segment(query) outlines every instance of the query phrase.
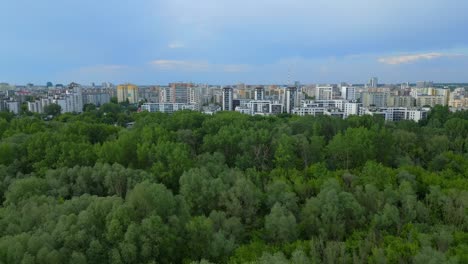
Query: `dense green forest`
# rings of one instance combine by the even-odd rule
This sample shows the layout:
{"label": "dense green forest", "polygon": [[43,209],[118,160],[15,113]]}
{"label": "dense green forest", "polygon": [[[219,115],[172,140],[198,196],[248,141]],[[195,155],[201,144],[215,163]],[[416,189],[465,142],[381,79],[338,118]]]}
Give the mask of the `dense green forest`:
{"label": "dense green forest", "polygon": [[[389,123],[371,116],[351,117],[345,120],[328,117],[302,117],[285,115],[274,117],[253,117],[233,112],[222,112],[212,116],[194,112],[181,111],[171,115],[156,113],[137,113],[128,106],[109,103],[98,109],[88,104],[85,114],[61,114],[47,120],[37,115],[14,116],[0,112],[0,263],[290,263],[468,263],[468,111],[452,113],[445,107],[434,107],[426,121],[419,123],[409,122]],[[132,128],[124,125],[134,121]]]}

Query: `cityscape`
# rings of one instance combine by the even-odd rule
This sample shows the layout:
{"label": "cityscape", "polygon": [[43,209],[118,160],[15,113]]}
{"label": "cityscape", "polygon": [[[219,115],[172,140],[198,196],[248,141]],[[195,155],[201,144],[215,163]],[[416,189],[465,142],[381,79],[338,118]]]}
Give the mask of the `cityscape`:
{"label": "cityscape", "polygon": [[113,97],[120,103],[128,103],[139,107],[140,111],[171,113],[181,110],[189,110],[212,114],[221,111],[234,111],[249,115],[260,115],[264,116],[277,115],[285,113],[302,116],[309,115],[315,116],[324,115],[346,118],[352,115],[358,116],[367,115],[381,116],[387,121],[411,120],[417,122],[426,118],[430,109],[436,105],[447,106],[453,111],[464,110],[468,108],[467,86],[454,84],[442,85],[427,81],[421,81],[414,84],[406,83],[394,85],[378,84],[378,77],[371,77],[366,85],[354,85],[346,83],[334,84],[302,84],[296,81],[293,85],[247,85],[242,83],[234,85],[220,86],[189,83],[173,83],[163,86],[158,85],[140,86],[129,84],[116,85],[109,83],[86,86],[75,83],[67,85],[49,83],[43,87],[30,84],[24,86],[1,83],[0,89],[3,93],[1,109],[18,114],[24,109],[32,113],[44,114],[44,107],[51,104],[59,105],[62,113],[82,113],[86,104],[91,104],[97,107],[110,102]]}
{"label": "cityscape", "polygon": [[39,0],[1,0],[0,12],[0,264],[389,264],[468,264],[468,1],[454,0]]}

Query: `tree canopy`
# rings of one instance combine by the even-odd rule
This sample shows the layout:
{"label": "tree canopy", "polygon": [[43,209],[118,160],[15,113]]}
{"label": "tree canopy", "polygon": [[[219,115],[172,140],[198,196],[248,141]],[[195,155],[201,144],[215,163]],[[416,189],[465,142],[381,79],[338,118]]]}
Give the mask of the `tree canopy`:
{"label": "tree canopy", "polygon": [[[300,117],[296,116],[252,117],[233,112],[221,112],[212,116],[190,111],[181,111],[171,115],[158,113],[136,113],[122,105],[110,103],[97,108],[89,104],[83,114],[61,114],[55,110],[53,119],[45,121],[39,116],[14,117],[7,113],[0,113],[0,263],[468,263],[468,112],[452,113],[442,106],[434,108],[426,121],[390,123],[370,116],[354,117],[344,120],[331,117]],[[126,127],[127,122],[135,122],[132,127]]]}

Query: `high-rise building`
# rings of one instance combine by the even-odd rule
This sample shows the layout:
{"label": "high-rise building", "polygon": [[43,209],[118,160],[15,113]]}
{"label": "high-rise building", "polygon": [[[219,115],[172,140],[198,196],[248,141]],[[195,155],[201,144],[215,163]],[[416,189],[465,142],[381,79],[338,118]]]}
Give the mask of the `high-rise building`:
{"label": "high-rise building", "polygon": [[258,86],[260,87],[256,87],[255,90],[254,100],[255,100],[259,101],[264,100],[265,90],[263,86]]}
{"label": "high-rise building", "polygon": [[372,106],[377,107],[383,107],[387,106],[387,102],[389,95],[389,93],[385,92],[363,92],[361,95],[361,101],[364,107],[368,107]]}
{"label": "high-rise building", "polygon": [[448,105],[448,104],[450,97],[450,89],[436,89],[435,94],[438,96],[443,96],[444,98],[444,105]]}
{"label": "high-rise building", "polygon": [[41,106],[40,101],[35,101],[33,102],[27,102],[28,110],[28,111],[36,113],[42,113],[42,104]]}
{"label": "high-rise building", "polygon": [[166,87],[168,86],[164,87],[160,87],[159,92],[159,102],[162,103],[168,103],[172,102],[171,95],[170,87]]}
{"label": "high-rise building", "polygon": [[442,105],[444,106],[448,104],[448,102],[445,96],[438,96],[424,95],[422,96],[418,96],[416,99],[416,106],[419,107],[427,107],[425,106],[433,107],[436,105]]}
{"label": "high-rise building", "polygon": [[369,81],[368,87],[371,88],[377,88],[378,86],[378,78],[376,77],[372,77]]}
{"label": "high-rise building", "polygon": [[349,86],[342,86],[341,89],[341,97],[345,100],[352,101],[356,100],[356,91],[355,87]]}
{"label": "high-rise building", "polygon": [[[81,93],[73,92],[67,92],[67,93],[56,96],[56,98],[52,100],[52,103],[58,104],[61,108],[61,113],[79,113],[83,112],[83,98]],[[45,107],[45,105],[42,106]]]}
{"label": "high-rise building", "polygon": [[233,111],[233,88],[231,87],[224,87],[222,91],[222,110],[225,111]]}
{"label": "high-rise building", "polygon": [[83,104],[93,104],[99,107],[100,106],[106,103],[109,103],[111,98],[109,94],[101,91],[96,91],[94,92],[87,92],[84,94],[83,95]]}
{"label": "high-rise building", "polygon": [[344,118],[346,118],[352,115],[359,115],[359,110],[362,105],[363,104],[357,103],[345,103],[344,110]]}
{"label": "high-rise building", "polygon": [[315,94],[316,98],[316,100],[332,100],[333,96],[333,87],[331,86],[317,86],[315,90],[316,90]]}
{"label": "high-rise building", "polygon": [[410,108],[415,106],[416,100],[414,97],[408,96],[392,96],[388,97],[388,106],[395,107],[405,107]]}
{"label": "high-rise building", "polygon": [[118,102],[125,102],[127,101],[127,99],[130,104],[134,104],[138,103],[139,99],[138,98],[138,88],[136,85],[128,84],[124,84],[122,85],[118,85],[117,88],[117,96]]}
{"label": "high-rise building", "polygon": [[293,86],[291,86],[286,88],[285,99],[285,106],[286,113],[293,113],[293,110],[295,106],[296,108],[297,94],[297,88]]}
{"label": "high-rise building", "polygon": [[189,91],[194,85],[191,83],[172,83],[168,86],[170,86],[171,100],[172,103],[182,103],[186,104],[189,103],[190,95],[190,91]]}
{"label": "high-rise building", "polygon": [[5,102],[7,110],[14,113],[15,114],[19,114],[21,110],[20,103],[21,102],[15,101],[9,101]]}
{"label": "high-rise building", "polygon": [[201,109],[201,95],[202,91],[201,87],[197,86],[193,86],[188,88],[188,103],[196,106],[197,109]]}

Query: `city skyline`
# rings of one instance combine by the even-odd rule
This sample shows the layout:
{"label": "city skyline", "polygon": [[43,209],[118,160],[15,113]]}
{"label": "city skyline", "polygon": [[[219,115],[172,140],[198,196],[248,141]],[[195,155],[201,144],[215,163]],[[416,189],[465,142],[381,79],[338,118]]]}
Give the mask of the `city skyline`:
{"label": "city skyline", "polygon": [[283,84],[297,80],[303,83],[337,83],[344,81],[355,83],[366,83],[371,76],[377,76],[380,83],[414,82],[424,80],[439,82],[467,82],[468,56],[468,18],[465,14],[468,4],[453,0],[445,1],[379,1],[315,1],[311,3],[303,0],[287,1],[220,1],[206,0],[194,2],[185,0],[165,1],[142,0],[130,3],[122,1],[41,1],[21,0],[0,3],[0,8],[5,12],[0,18],[0,31],[3,35],[0,47],[0,82],[18,84],[31,82],[37,84],[49,81],[65,84],[74,81],[80,83],[103,82],[148,84],[181,81],[187,82],[224,84],[247,83]]}

